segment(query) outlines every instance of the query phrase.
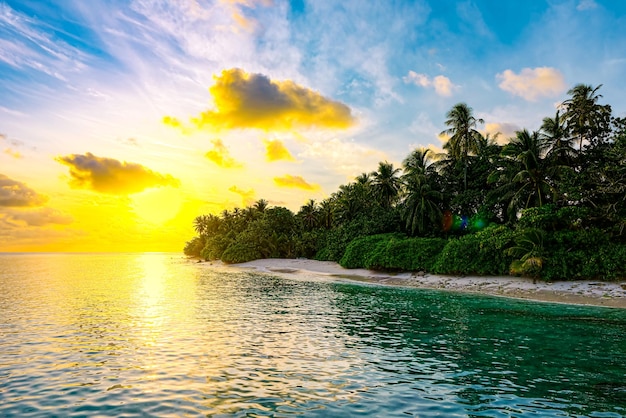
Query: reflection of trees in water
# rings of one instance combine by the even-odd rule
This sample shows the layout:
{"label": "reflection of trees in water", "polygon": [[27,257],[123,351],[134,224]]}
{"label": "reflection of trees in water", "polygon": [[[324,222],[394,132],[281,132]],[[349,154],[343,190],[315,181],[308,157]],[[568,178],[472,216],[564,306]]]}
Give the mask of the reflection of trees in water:
{"label": "reflection of trees in water", "polygon": [[453,385],[453,392],[467,404],[477,407],[476,411],[488,409],[509,395],[518,402],[534,402],[539,409],[543,403],[561,404],[561,408],[577,413],[612,410],[617,404],[626,408],[626,387],[624,369],[626,362],[626,342],[622,339],[626,329],[626,315],[620,311],[552,304],[536,304],[519,301],[479,297],[450,293],[342,285],[337,285],[336,306],[341,310],[342,330],[349,335],[355,336],[380,356],[378,367],[387,372],[413,376],[411,383],[421,390]]}

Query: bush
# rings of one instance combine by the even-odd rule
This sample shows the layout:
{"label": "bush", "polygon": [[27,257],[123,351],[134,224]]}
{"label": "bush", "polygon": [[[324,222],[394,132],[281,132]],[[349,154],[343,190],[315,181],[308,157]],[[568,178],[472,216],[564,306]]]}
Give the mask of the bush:
{"label": "bush", "polygon": [[433,267],[433,272],[440,274],[467,274],[490,275],[508,275],[510,266],[515,257],[506,254],[505,249],[513,245],[514,232],[504,226],[492,226],[474,234],[470,234],[457,238],[450,239],[442,250]]}
{"label": "bush", "polygon": [[435,261],[440,253],[446,245],[447,240],[439,238],[410,238],[398,239],[398,237],[391,236],[385,241],[378,244],[371,255],[365,261],[365,267],[370,269],[391,270],[418,271],[431,271]]}
{"label": "bush", "polygon": [[223,262],[228,264],[237,263],[241,263],[261,258],[261,254],[258,250],[253,244],[239,241],[237,241],[229,246],[223,254],[221,258]]}
{"label": "bush", "polygon": [[[393,234],[380,234],[354,239],[347,247],[343,256],[339,261],[340,265],[345,268],[365,268],[369,263],[369,259],[376,250],[377,247],[382,243],[384,244],[394,236]],[[402,237],[399,234],[398,237]]]}

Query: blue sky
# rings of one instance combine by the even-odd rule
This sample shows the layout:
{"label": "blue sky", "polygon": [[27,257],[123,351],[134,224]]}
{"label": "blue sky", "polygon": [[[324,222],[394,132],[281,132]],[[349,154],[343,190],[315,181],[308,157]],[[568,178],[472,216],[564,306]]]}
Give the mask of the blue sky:
{"label": "blue sky", "polygon": [[[626,2],[615,0],[448,1],[206,0],[52,1],[0,0],[0,175],[6,176],[4,195],[0,195],[0,239],[17,243],[0,249],[80,247],[89,240],[115,247],[115,233],[88,220],[85,212],[119,218],[119,224],[150,241],[160,240],[179,245],[174,237],[185,234],[193,216],[247,204],[261,197],[296,210],[309,198],[320,200],[360,173],[372,171],[382,159],[399,164],[415,146],[440,148],[446,112],[457,102],[467,102],[486,123],[482,130],[500,133],[503,141],[517,129],[538,129],[543,117],[551,116],[575,84],[603,85],[600,91],[616,116],[626,116]],[[161,217],[146,207],[160,199],[176,203]],[[280,101],[276,120],[259,119],[259,108],[272,109]],[[6,197],[10,187],[22,195],[21,205]],[[144,176],[140,187],[127,187],[139,170]],[[204,116],[210,116],[202,127],[194,121]]]}

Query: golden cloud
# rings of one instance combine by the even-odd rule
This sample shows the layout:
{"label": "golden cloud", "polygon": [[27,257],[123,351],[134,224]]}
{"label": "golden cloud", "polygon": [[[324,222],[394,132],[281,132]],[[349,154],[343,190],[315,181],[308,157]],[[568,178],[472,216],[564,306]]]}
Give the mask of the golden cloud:
{"label": "golden cloud", "polygon": [[231,186],[228,190],[233,193],[238,194],[242,197],[242,202],[244,206],[250,206],[256,201],[255,196],[255,190],[251,189],[247,191],[241,189],[236,186]]}
{"label": "golden cloud", "polygon": [[47,197],[39,194],[21,182],[14,180],[0,173],[0,207],[30,207],[41,206],[47,201]]}
{"label": "golden cloud", "polygon": [[316,184],[311,184],[307,182],[300,176],[292,176],[288,174],[282,177],[278,177],[274,178],[275,184],[281,187],[296,188],[313,191],[319,190],[320,186]]}
{"label": "golden cloud", "polygon": [[534,101],[541,97],[549,97],[558,95],[566,90],[566,85],[563,75],[556,69],[548,67],[540,67],[532,69],[524,67],[518,75],[511,70],[507,69],[503,73],[497,74],[496,78],[500,80],[499,87],[504,90],[514,95],[519,96],[529,101]]}
{"label": "golden cloud", "polygon": [[242,167],[242,164],[233,159],[230,155],[229,151],[220,139],[216,139],[211,141],[213,145],[213,149],[208,151],[204,156],[217,165],[224,168],[238,168]]}
{"label": "golden cloud", "polygon": [[254,128],[269,131],[290,131],[295,128],[320,127],[326,128],[345,129],[354,123],[350,108],[339,102],[331,100],[314,91],[298,85],[291,80],[273,81],[263,74],[251,74],[237,68],[222,71],[221,75],[213,77],[216,82],[209,90],[214,100],[216,110],[208,110],[195,117],[190,118],[190,126],[185,125],[175,117],[167,116],[163,117],[163,123],[186,132],[192,129],[208,129],[213,131]]}
{"label": "golden cloud", "polygon": [[266,148],[266,161],[272,162],[282,160],[291,161],[295,161],[294,157],[293,157],[289,151],[280,140],[263,140]]}
{"label": "golden cloud", "polygon": [[119,195],[123,195],[137,193],[149,188],[166,186],[179,187],[180,181],[168,174],[164,175],[153,171],[137,163],[121,162],[112,158],[98,157],[90,153],[83,155],[77,154],[56,158],[55,160],[69,167],[71,179],[69,183],[70,187],[77,189],[86,189],[98,192]]}

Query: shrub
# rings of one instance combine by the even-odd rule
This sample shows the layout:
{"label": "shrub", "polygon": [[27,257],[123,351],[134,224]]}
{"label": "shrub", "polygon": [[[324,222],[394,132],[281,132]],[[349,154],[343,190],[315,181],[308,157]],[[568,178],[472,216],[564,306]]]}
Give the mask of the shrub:
{"label": "shrub", "polygon": [[433,267],[433,272],[440,274],[467,274],[490,275],[505,275],[509,273],[509,268],[514,257],[506,253],[505,249],[513,245],[514,232],[504,226],[492,226],[474,234],[468,234],[458,238],[451,238],[440,253]]}

